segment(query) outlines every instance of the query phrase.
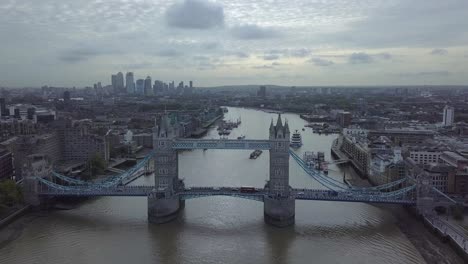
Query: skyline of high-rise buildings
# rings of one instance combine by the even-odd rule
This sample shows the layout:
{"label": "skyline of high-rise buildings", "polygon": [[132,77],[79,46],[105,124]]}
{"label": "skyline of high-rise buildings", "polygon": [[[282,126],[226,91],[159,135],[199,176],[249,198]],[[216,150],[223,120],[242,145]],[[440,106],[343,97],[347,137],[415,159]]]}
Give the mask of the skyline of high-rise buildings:
{"label": "skyline of high-rise buildings", "polygon": [[[194,82],[191,80],[189,80],[188,85],[184,85],[184,81],[180,81],[177,87],[175,85],[175,81],[173,81],[166,83],[160,80],[154,80],[153,84],[151,76],[148,76],[144,79],[139,79],[135,80],[135,76],[133,72],[127,72],[125,75],[125,79],[121,71],[116,74],[111,74],[111,88],[114,93],[119,94],[119,93],[136,94],[148,96],[158,95],[173,94],[192,94],[194,90]],[[101,86],[99,81],[99,88],[96,83],[93,87],[97,90],[102,90]]]}

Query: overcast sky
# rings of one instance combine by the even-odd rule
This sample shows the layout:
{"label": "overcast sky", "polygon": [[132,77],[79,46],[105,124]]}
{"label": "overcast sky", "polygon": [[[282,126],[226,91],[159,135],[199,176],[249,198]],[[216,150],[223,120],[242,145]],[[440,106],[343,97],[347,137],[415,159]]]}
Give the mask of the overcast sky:
{"label": "overcast sky", "polygon": [[0,86],[39,86],[44,84],[59,86],[89,86],[96,82],[110,83],[110,73],[133,71],[137,78],[151,77],[165,81],[193,80],[197,86],[209,86],[233,84],[326,85],[464,84],[468,84],[468,0],[220,0],[216,1],[194,0],[0,0]]}

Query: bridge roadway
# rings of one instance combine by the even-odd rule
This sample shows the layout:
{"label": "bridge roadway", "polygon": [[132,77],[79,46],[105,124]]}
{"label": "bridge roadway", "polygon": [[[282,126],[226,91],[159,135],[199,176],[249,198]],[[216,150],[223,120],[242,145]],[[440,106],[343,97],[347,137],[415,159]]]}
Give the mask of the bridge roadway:
{"label": "bridge roadway", "polygon": [[185,139],[178,139],[173,142],[172,147],[174,149],[182,150],[189,149],[234,149],[257,150],[255,149],[264,150],[268,150],[271,148],[271,144],[269,140],[248,140],[218,139],[213,140]]}
{"label": "bridge roadway", "polygon": [[[396,204],[415,205],[415,200],[400,199],[396,196],[386,195],[386,193],[374,192],[361,193],[349,192],[340,192],[316,189],[292,189],[292,194],[296,200],[340,201],[345,202],[383,203],[392,204]],[[47,196],[57,196],[61,197],[68,196],[81,196],[85,197],[90,196],[135,196],[146,197],[154,190],[154,186],[118,186],[118,187],[94,189],[92,188],[74,188],[65,190],[53,189],[41,190],[38,195]],[[260,201],[268,194],[267,190],[262,188],[255,188],[255,191],[247,192],[238,187],[189,187],[178,193],[183,200],[203,197],[216,196],[227,196],[236,197]]]}

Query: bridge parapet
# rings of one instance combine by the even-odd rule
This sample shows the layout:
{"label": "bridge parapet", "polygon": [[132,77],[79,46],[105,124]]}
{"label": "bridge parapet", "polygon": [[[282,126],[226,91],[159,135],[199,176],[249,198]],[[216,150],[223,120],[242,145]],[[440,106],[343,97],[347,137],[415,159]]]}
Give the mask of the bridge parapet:
{"label": "bridge parapet", "polygon": [[236,149],[243,150],[241,149],[250,150],[254,150],[258,149],[263,150],[268,150],[271,148],[271,144],[269,140],[234,140],[230,139],[212,140],[185,139],[177,139],[173,141],[172,148],[177,150],[190,149],[230,149],[234,150]]}

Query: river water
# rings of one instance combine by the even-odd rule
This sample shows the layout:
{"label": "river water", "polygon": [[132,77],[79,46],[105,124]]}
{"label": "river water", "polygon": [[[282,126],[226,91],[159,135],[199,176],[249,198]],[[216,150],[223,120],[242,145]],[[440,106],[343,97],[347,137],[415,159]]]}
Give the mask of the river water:
{"label": "river water", "polygon": [[[383,207],[357,203],[306,201],[296,201],[296,222],[294,226],[280,229],[265,224],[263,218],[263,204],[259,202],[228,197],[214,197],[189,200],[177,220],[163,225],[154,225],[147,222],[147,198],[113,197],[104,197],[87,201],[74,210],[56,211],[30,216],[27,223],[16,239],[0,249],[0,263],[42,263],[55,264],[110,263],[114,264],[143,263],[356,263],[425,263],[416,249],[395,224],[395,220],[390,212]],[[268,175],[269,152],[265,152],[256,160],[249,160],[250,151],[232,150],[183,151],[179,156],[180,177],[185,178],[186,186],[263,186]],[[233,120],[241,117],[242,125],[231,133],[230,138],[246,135],[247,139],[268,139],[268,129],[272,118],[276,119],[278,115],[250,109],[230,108],[224,119]],[[307,150],[324,151],[329,160],[331,144],[336,135],[321,136],[312,133],[310,127],[302,132],[305,122],[294,114],[282,114],[288,120],[291,132],[296,129],[300,130],[304,145],[297,151],[302,153]],[[318,183],[301,171],[291,158],[290,163],[290,184],[294,187],[319,188]],[[341,179],[343,174],[342,168],[330,166],[330,176]],[[132,184],[154,184],[151,175],[139,179]],[[214,128],[208,133],[207,138],[220,138]]]}

